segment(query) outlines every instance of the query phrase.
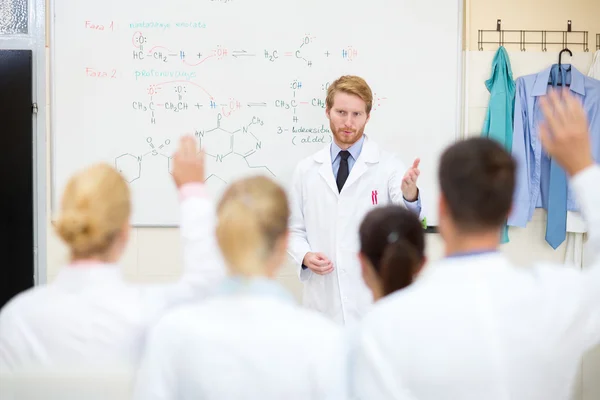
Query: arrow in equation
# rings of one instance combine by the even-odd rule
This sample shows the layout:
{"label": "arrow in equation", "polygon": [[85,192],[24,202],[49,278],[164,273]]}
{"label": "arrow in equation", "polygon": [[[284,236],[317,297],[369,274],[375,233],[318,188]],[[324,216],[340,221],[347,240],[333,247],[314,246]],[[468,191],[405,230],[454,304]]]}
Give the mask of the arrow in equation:
{"label": "arrow in equation", "polygon": [[248,107],[263,107],[267,106],[267,103],[263,102],[261,103],[248,103]]}
{"label": "arrow in equation", "polygon": [[246,50],[234,50],[232,56],[238,58],[236,57],[251,56],[251,57],[255,56],[255,54],[251,54],[246,52]]}

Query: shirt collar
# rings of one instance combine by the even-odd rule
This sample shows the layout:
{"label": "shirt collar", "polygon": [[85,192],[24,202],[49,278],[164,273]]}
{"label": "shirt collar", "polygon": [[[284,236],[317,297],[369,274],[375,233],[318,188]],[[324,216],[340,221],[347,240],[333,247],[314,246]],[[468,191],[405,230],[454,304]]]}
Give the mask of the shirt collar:
{"label": "shirt collar", "polygon": [[499,251],[495,249],[480,249],[482,250],[467,251],[463,252],[459,252],[448,255],[446,258],[458,258],[475,256],[493,253],[498,253]]}
{"label": "shirt collar", "polygon": [[[532,92],[532,96],[537,97],[546,95],[548,90],[548,83],[551,73],[555,74],[559,73],[557,64],[555,64],[538,73],[536,77]],[[570,90],[583,96],[585,96],[585,82],[583,74],[571,65],[571,69],[570,73],[571,75]]]}
{"label": "shirt collar", "polygon": [[[357,160],[362,150],[363,145],[365,138],[364,133],[359,140],[351,146],[348,150],[355,161]],[[331,157],[332,163],[336,159],[338,155],[342,150],[333,140],[331,143]]]}
{"label": "shirt collar", "polygon": [[272,297],[288,302],[294,302],[294,299],[291,294],[278,283],[271,279],[264,277],[253,277],[231,276],[224,280],[219,288],[218,293],[224,295],[245,294]]}
{"label": "shirt collar", "polygon": [[77,262],[63,267],[56,276],[54,283],[63,288],[69,288],[78,291],[83,291],[92,286],[116,285],[124,282],[122,270],[119,265],[115,264],[90,261],[88,262]]}

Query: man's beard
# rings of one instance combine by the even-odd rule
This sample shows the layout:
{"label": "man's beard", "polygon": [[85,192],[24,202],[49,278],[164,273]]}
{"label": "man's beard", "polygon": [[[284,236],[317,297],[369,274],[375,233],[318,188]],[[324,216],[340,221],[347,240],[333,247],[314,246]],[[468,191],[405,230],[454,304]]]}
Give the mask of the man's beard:
{"label": "man's beard", "polygon": [[334,137],[338,143],[346,145],[352,145],[358,141],[362,137],[364,130],[364,126],[357,130],[351,129],[352,135],[347,135],[342,133],[348,129],[339,128],[337,131],[330,121],[330,129]]}

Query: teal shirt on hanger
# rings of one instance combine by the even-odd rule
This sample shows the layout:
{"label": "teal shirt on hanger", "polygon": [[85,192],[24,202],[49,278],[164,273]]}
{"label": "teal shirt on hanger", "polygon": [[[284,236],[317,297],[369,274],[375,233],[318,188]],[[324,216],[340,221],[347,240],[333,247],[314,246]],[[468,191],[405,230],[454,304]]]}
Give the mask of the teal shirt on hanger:
{"label": "teal shirt on hanger", "polygon": [[[513,120],[515,93],[515,83],[513,79],[511,66],[509,58],[505,48],[501,46],[496,53],[493,60],[491,77],[484,83],[490,93],[490,98],[485,121],[482,133],[483,137],[488,137],[499,142],[510,153],[512,149],[513,133]],[[501,242],[506,244],[509,240],[508,235],[508,228],[506,223],[503,228]]]}

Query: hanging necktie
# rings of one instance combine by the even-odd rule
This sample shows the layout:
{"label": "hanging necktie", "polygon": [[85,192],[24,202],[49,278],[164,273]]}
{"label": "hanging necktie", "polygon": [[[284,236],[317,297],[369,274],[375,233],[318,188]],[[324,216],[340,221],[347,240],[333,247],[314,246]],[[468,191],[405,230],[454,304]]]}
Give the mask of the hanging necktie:
{"label": "hanging necktie", "polygon": [[340,157],[340,165],[338,171],[336,182],[337,184],[338,190],[340,193],[349,175],[348,159],[350,155],[349,151],[344,150],[339,153]]}
{"label": "hanging necktie", "polygon": [[[567,186],[567,179],[565,171],[561,168],[555,160],[551,158],[548,201],[546,234],[545,238],[548,243],[555,249],[563,243],[566,237],[567,209],[567,197],[568,193]],[[557,73],[561,73],[562,85],[566,87],[566,73],[561,67]]]}

